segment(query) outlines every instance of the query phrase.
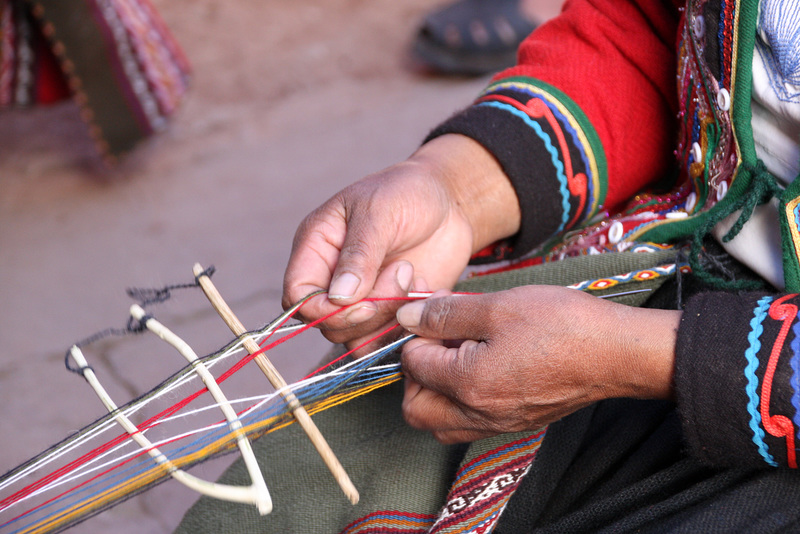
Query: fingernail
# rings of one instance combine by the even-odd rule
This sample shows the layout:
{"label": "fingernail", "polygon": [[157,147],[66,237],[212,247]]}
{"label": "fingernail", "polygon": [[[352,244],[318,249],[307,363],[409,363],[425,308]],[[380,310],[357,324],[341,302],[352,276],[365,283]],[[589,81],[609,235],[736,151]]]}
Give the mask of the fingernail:
{"label": "fingernail", "polygon": [[419,326],[425,303],[424,301],[416,301],[402,306],[397,312],[396,317],[399,323],[404,327],[411,328]]}
{"label": "fingernail", "polygon": [[351,311],[345,316],[345,320],[352,325],[356,325],[364,322],[375,316],[378,309],[371,305],[367,304],[356,308]]}
{"label": "fingernail", "polygon": [[396,277],[397,282],[401,289],[406,292],[408,291],[411,285],[413,274],[413,267],[410,263],[406,262],[402,262],[397,268]]}
{"label": "fingernail", "polygon": [[421,292],[425,292],[429,291],[429,287],[427,283],[423,277],[419,277],[414,280],[412,290],[414,291]]}
{"label": "fingernail", "polygon": [[352,273],[348,273],[346,272],[337,277],[330,285],[328,299],[348,299],[354,296],[360,283],[360,279]]}

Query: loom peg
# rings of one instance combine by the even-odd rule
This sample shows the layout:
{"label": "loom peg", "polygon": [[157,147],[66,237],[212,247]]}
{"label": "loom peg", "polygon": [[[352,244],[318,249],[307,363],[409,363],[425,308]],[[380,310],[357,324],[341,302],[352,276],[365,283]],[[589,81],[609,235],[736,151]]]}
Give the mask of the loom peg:
{"label": "loom peg", "polygon": [[286,382],[272,363],[261,350],[258,344],[250,338],[245,336],[247,330],[225,301],[201,265],[197,262],[192,269],[198,283],[214,308],[234,334],[241,339],[244,347],[251,355],[255,355],[255,362],[265,375],[275,389],[280,392],[295,418],[307,435],[349,501],[354,505],[359,502],[359,493],[342,465],[318,428],[306,410],[287,386]]}

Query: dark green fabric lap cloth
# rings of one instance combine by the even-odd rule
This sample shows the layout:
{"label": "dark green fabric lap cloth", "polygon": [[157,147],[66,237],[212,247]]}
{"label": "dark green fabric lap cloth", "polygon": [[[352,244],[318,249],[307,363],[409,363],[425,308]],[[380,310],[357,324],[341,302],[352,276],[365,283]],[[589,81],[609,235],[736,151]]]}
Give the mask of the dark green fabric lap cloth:
{"label": "dark green fabric lap cloth", "polygon": [[[360,492],[361,500],[357,506],[351,506],[299,427],[293,426],[264,436],[253,444],[275,505],[272,514],[261,517],[252,506],[229,503],[203,497],[188,511],[176,532],[180,534],[215,533],[392,533],[490,531],[528,470],[545,437],[545,430],[498,436],[464,445],[444,446],[435,441],[430,434],[414,430],[404,422],[400,409],[403,391],[400,382],[313,416]],[[484,292],[531,284],[574,285],[594,293],[612,294],[646,290],[620,297],[626,304],[641,305],[654,290],[678,271],[675,249],[648,253],[623,253],[573,258],[550,264],[472,278],[460,284],[458,290]],[[242,461],[238,459],[219,480],[228,484],[246,485],[250,482]]]}
{"label": "dark green fabric lap cloth", "polygon": [[[432,518],[444,500],[461,457],[457,448],[444,446],[431,439],[427,433],[413,430],[404,424],[398,404],[402,398],[402,383],[396,383],[349,402],[344,410],[332,409],[314,416],[314,420],[359,489],[361,500],[357,506],[351,506],[300,427],[296,424],[268,435],[256,442],[254,447],[272,496],[274,513],[261,517],[253,506],[202,498],[186,516],[177,532],[190,533],[330,532],[338,530],[372,511],[384,510],[387,502],[392,502],[395,509],[420,511]],[[238,461],[220,478],[221,483],[249,485],[249,477],[242,461]],[[407,491],[418,486],[424,487],[426,491]]]}

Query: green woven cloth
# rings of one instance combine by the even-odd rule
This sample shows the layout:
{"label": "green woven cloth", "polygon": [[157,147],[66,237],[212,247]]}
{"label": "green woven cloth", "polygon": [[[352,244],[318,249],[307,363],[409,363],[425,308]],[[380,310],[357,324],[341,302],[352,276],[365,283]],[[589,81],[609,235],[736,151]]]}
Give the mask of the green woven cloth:
{"label": "green woven cloth", "polygon": [[[350,505],[298,425],[266,435],[254,444],[254,449],[273,497],[275,511],[262,518],[252,506],[229,503],[203,497],[188,511],[176,532],[180,534],[325,533],[357,532],[360,519],[371,517],[374,524],[384,525],[380,532],[393,532],[392,527],[407,528],[406,532],[426,532],[441,512],[458,470],[493,451],[529,438],[525,445],[535,452],[538,442],[529,439],[532,433],[509,434],[458,446],[444,446],[435,441],[430,434],[412,429],[403,420],[400,411],[403,391],[402,384],[396,383],[314,416],[314,420],[334,450],[362,495],[357,506]],[[674,261],[677,252],[671,250],[654,253],[623,253],[571,258],[554,263],[470,279],[458,285],[458,290],[487,292],[528,284],[568,285],[612,275],[624,275]],[[604,291],[614,293],[637,289],[656,289],[668,276],[657,276],[641,281],[629,276]],[[227,484],[249,485],[250,481],[242,461],[238,459],[219,480]],[[650,293],[644,292],[619,298],[627,304],[640,306]],[[378,524],[375,513],[400,510],[401,519],[382,515]],[[461,526],[455,525],[441,532],[458,532]]]}

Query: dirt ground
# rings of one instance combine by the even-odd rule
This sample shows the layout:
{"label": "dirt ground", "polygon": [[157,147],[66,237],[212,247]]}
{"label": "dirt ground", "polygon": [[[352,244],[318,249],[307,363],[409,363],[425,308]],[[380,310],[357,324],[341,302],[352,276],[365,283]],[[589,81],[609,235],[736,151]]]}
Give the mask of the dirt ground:
{"label": "dirt ground", "polygon": [[[64,352],[75,341],[103,328],[123,325],[129,301],[123,291],[128,286],[156,287],[191,280],[191,267],[196,261],[217,266],[216,282],[247,326],[260,326],[278,314],[283,271],[295,228],[304,215],[347,183],[409,155],[432,126],[466,104],[487,81],[422,77],[408,70],[404,52],[421,15],[438,3],[431,0],[328,0],[324,2],[276,0],[154,0],[193,65],[192,89],[169,130],[140,146],[115,169],[104,169],[72,102],[48,108],[0,113],[0,406],[1,471],[7,470],[103,414],[101,405],[84,381],[63,369]],[[170,481],[75,528],[75,533],[170,533],[196,495]],[[181,364],[149,346],[121,340],[103,344],[93,366],[122,401],[148,389]],[[163,319],[204,353],[224,344],[231,336],[201,297],[194,296],[164,307]],[[276,364],[294,380],[318,360],[329,345],[319,336],[310,336],[301,350]],[[195,473],[213,480],[229,459],[201,465]]]}

